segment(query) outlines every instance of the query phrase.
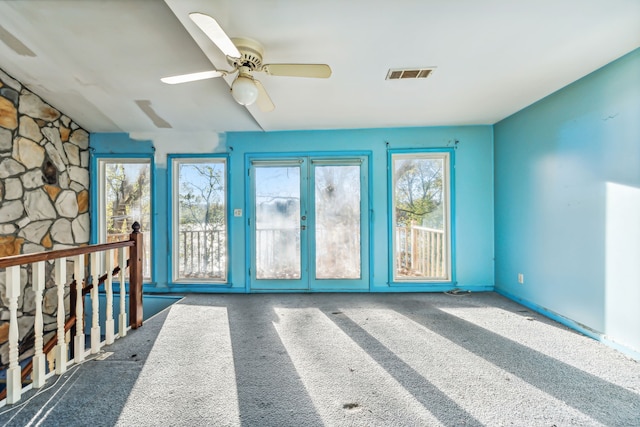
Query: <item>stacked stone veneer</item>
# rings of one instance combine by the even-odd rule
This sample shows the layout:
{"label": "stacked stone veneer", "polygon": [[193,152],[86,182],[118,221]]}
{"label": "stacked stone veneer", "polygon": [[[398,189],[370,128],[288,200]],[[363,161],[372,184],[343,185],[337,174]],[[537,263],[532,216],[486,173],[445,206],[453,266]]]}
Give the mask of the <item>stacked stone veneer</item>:
{"label": "stacked stone veneer", "polygon": [[[89,206],[89,134],[69,118],[27,89],[19,82],[0,70],[0,257],[73,247],[88,244],[90,227]],[[31,267],[22,267],[21,272],[22,289],[18,304],[19,339],[21,344],[21,360],[28,356],[30,352],[22,352],[31,346],[35,310],[34,293],[31,288]],[[8,325],[9,314],[5,288],[5,270],[0,272],[0,369],[8,364]],[[45,329],[51,336],[56,326],[57,296],[51,273],[53,265],[50,261],[47,265],[47,280],[43,306]],[[66,272],[74,271],[69,264]]]}

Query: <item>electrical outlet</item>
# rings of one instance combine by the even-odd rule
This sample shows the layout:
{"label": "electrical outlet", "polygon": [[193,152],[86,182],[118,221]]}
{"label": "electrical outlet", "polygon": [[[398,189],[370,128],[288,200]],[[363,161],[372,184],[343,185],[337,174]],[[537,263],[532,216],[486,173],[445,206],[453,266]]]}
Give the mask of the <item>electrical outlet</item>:
{"label": "electrical outlet", "polygon": [[518,273],[518,283],[520,284],[524,284],[524,274],[522,273]]}

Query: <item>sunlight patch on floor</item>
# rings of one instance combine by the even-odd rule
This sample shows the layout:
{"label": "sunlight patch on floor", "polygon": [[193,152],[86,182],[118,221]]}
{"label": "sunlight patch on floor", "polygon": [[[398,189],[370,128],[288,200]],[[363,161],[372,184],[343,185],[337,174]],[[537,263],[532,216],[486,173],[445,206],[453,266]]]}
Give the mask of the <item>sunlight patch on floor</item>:
{"label": "sunlight patch on floor", "polygon": [[[547,353],[544,349],[558,348],[558,327],[563,328],[561,326],[547,324],[548,320],[542,318],[530,310],[524,307],[518,312],[514,312],[495,307],[482,307],[482,309],[467,307],[437,307],[441,311],[474,324],[534,350],[541,351],[552,357],[557,355]],[[574,357],[568,355],[561,361],[569,363]],[[566,335],[566,329],[561,332]]]}
{"label": "sunlight patch on floor", "polygon": [[273,323],[317,411],[327,425],[396,425],[400,420],[405,425],[425,425],[434,426],[441,425],[438,420],[362,349],[355,343],[321,311],[314,308],[304,309],[274,308],[279,320]]}
{"label": "sunlight patch on floor", "polygon": [[192,420],[194,425],[217,425],[221,422],[229,426],[240,425],[237,392],[227,309],[223,307],[200,306],[176,304],[172,307],[131,393],[117,424],[122,425],[151,425],[152,420],[143,418],[149,412],[147,408],[155,408],[153,420],[166,420],[179,419],[185,421]]}
{"label": "sunlight patch on floor", "polygon": [[[496,307],[485,307],[481,310],[468,307],[439,307],[438,309],[466,321],[534,350],[588,373],[599,376],[606,380],[624,387],[629,386],[620,375],[603,375],[603,372],[608,373],[624,372],[628,361],[623,358],[612,360],[608,358],[607,364],[619,364],[619,369],[602,369],[602,366],[594,365],[592,360],[587,360],[576,356],[582,351],[593,351],[593,340],[576,332],[567,333],[567,328],[559,324],[551,324],[549,320],[523,307],[519,311],[515,312]],[[602,345],[601,352],[610,354],[614,351]]]}
{"label": "sunlight patch on floor", "polygon": [[540,411],[540,406],[529,406],[521,404],[531,399],[537,402],[544,402],[545,406],[563,407],[568,418],[563,421],[569,424],[577,419],[586,425],[598,425],[598,423],[512,374],[503,370],[495,365],[412,320],[392,310],[384,309],[343,309],[343,313],[457,404],[484,425],[499,425],[505,420],[505,414],[513,413],[532,421],[533,425],[544,421],[545,413]]}

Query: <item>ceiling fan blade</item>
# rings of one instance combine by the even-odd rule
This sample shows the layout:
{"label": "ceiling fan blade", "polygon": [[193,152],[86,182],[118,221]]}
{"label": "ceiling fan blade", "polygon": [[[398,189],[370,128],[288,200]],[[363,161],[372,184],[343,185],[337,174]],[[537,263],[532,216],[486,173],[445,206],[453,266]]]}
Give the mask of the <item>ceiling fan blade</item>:
{"label": "ceiling fan blade", "polygon": [[208,15],[196,12],[188,14],[190,18],[225,55],[234,58],[240,58],[241,56],[240,52],[214,18]]}
{"label": "ceiling fan blade", "polygon": [[256,104],[261,111],[266,112],[270,112],[274,110],[275,106],[266,91],[264,87],[258,80],[254,79],[253,81],[258,89],[258,96],[256,100]]}
{"label": "ceiling fan blade", "polygon": [[313,78],[327,78],[331,76],[331,68],[326,64],[289,64],[284,63],[280,64],[267,64],[263,65],[262,70],[263,71],[270,75],[279,76],[308,77]]}
{"label": "ceiling fan blade", "polygon": [[161,78],[161,82],[168,84],[176,84],[189,82],[219,77],[225,74],[223,72],[215,70],[200,72],[173,76]]}

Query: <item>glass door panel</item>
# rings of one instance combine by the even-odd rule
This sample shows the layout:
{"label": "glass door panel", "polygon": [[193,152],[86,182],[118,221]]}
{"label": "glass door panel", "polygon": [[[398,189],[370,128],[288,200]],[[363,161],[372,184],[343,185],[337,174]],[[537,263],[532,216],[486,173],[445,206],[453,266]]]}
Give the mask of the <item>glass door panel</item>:
{"label": "glass door panel", "polygon": [[303,280],[305,276],[305,266],[302,261],[302,251],[306,242],[303,232],[305,228],[302,213],[301,185],[303,181],[301,161],[289,162],[264,162],[252,165],[253,187],[253,213],[254,221],[252,229],[253,238],[252,259],[252,270],[254,275],[251,288],[258,289],[304,289],[309,285]]}
{"label": "glass door panel", "polygon": [[301,275],[300,250],[300,167],[278,167],[266,168],[256,168],[256,247],[257,251],[256,268],[256,279],[300,279]]}
{"label": "glass door panel", "polygon": [[314,170],[315,192],[314,196],[315,208],[315,279],[361,279],[361,259],[360,230],[361,226],[360,167],[353,165],[345,166],[316,166]]}

